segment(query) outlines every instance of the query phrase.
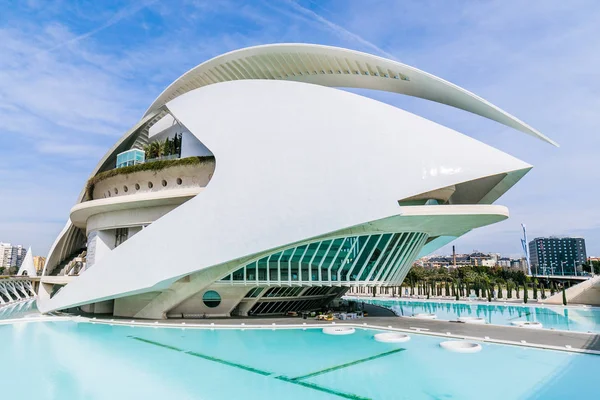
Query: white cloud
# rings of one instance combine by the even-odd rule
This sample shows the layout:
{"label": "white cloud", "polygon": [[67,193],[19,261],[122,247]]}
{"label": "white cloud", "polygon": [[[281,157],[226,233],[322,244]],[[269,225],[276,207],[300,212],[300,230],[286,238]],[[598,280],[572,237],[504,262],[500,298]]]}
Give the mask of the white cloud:
{"label": "white cloud", "polygon": [[352,32],[338,24],[333,22],[319,14],[307,8],[302,6],[294,0],[287,0],[287,3],[295,10],[313,19],[325,27],[344,40],[355,45],[357,43],[371,50],[375,51],[379,54],[391,59],[396,59],[396,57],[392,54],[366,39],[356,33]]}
{"label": "white cloud", "polygon": [[122,20],[135,14],[159,0],[144,0],[142,1],[135,2],[119,10],[104,23],[97,27],[82,34],[69,38],[54,45],[47,49],[43,50],[43,52],[51,52],[59,49],[65,46],[71,45],[88,38],[116,24]]}

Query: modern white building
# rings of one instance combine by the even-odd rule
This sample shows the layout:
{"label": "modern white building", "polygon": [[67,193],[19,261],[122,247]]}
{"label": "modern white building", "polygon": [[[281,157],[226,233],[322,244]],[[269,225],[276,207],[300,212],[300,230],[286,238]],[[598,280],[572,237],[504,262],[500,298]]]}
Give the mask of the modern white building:
{"label": "modern white building", "polygon": [[[354,286],[398,286],[416,259],[435,250],[471,230],[508,218],[507,208],[493,203],[531,169],[531,165],[453,130],[413,114],[340,88],[374,89],[423,98],[478,114],[550,143],[554,143],[534,129],[476,95],[423,71],[385,58],[341,48],[302,44],[278,44],[239,49],[202,63],[177,79],[150,106],[147,112],[100,160],[48,255],[41,282],[38,306],[43,313],[80,307],[83,311],[139,318],[153,318],[276,314],[320,308]],[[117,156],[132,149],[148,149],[145,163],[115,169]]]}

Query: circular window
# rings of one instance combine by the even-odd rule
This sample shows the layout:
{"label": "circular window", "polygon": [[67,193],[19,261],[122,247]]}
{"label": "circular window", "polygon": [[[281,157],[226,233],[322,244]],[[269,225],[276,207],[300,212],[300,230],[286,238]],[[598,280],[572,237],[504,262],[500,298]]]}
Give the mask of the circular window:
{"label": "circular window", "polygon": [[136,183],[135,185],[135,189],[138,190],[140,189],[140,185]]}
{"label": "circular window", "polygon": [[221,298],[219,294],[215,291],[210,290],[210,291],[205,292],[203,296],[203,301],[206,306],[210,308],[214,308],[220,305],[221,301]]}
{"label": "circular window", "polygon": [[162,186],[165,187],[167,186],[167,181],[166,180],[162,180]]}
{"label": "circular window", "polygon": [[123,187],[124,192],[128,192],[128,187],[126,186]]}
{"label": "circular window", "polygon": [[148,182],[148,188],[153,188],[153,186],[152,182]]}
{"label": "circular window", "polygon": [[176,181],[178,185],[181,185],[182,183],[182,179],[181,178],[177,178],[177,181]]}
{"label": "circular window", "polygon": [[117,194],[118,194],[118,189],[116,188],[114,188],[114,193]]}

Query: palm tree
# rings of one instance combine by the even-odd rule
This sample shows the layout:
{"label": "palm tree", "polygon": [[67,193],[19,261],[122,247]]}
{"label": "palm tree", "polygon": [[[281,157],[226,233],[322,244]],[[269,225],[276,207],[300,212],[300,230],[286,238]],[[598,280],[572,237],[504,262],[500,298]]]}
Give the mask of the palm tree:
{"label": "palm tree", "polygon": [[145,145],[144,144],[143,149],[145,153],[145,160],[153,158],[152,153],[152,149],[150,145]]}
{"label": "palm tree", "polygon": [[482,285],[483,289],[483,293],[484,297],[487,293],[487,298],[490,303],[491,301],[491,289],[493,286],[493,281],[486,273],[482,273],[480,276],[480,281]]}
{"label": "palm tree", "polygon": [[461,284],[460,279],[455,285],[455,298],[458,302],[460,299],[460,290],[459,288]]}
{"label": "palm tree", "polygon": [[507,292],[507,299],[511,299],[512,297],[512,291],[515,285],[513,280],[512,279],[508,279],[506,282]]}
{"label": "palm tree", "polygon": [[506,283],[505,282],[502,278],[500,278],[497,280],[498,288],[498,298],[503,298],[502,289],[502,285]]}

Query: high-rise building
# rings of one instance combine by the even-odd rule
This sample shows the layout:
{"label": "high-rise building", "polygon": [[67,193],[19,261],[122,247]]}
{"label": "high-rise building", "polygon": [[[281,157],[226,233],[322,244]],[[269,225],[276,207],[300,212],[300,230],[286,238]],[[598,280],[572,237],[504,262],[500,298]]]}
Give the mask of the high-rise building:
{"label": "high-rise building", "polygon": [[0,242],[0,268],[4,268],[7,269],[11,267],[20,267],[22,262],[25,257],[27,250],[21,245],[12,245],[9,243],[4,243]]}
{"label": "high-rise building", "polygon": [[9,260],[12,253],[11,252],[11,245],[8,243],[4,243],[0,242],[0,268],[4,267],[5,268],[6,268],[6,264],[9,264],[8,259]]}
{"label": "high-rise building", "polygon": [[574,275],[586,261],[587,257],[586,252],[585,241],[583,238],[569,237],[550,237],[548,238],[536,238],[529,242],[530,258],[532,273],[546,275]]}
{"label": "high-rise building", "polygon": [[20,267],[24,259],[27,252],[27,250],[21,245],[16,245],[11,247],[11,253],[10,266],[13,267]]}
{"label": "high-rise building", "polygon": [[34,256],[33,258],[33,262],[36,270],[38,273],[39,275],[43,269],[45,264],[46,258],[41,256]]}

